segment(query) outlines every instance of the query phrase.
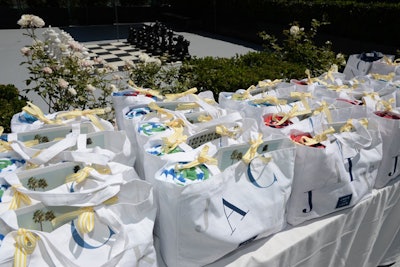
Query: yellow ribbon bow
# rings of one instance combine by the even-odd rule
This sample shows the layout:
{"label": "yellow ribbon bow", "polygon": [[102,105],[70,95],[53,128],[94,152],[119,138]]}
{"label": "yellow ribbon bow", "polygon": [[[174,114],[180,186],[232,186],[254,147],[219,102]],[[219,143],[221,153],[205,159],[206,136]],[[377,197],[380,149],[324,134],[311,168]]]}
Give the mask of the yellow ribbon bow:
{"label": "yellow ribbon bow", "polygon": [[281,100],[274,96],[266,96],[264,97],[259,99],[255,99],[252,101],[254,104],[269,103],[270,103],[276,106],[278,105],[282,105],[287,104],[287,100]]}
{"label": "yellow ribbon bow", "polygon": [[46,117],[45,116],[40,108],[28,101],[27,104],[27,106],[23,107],[22,110],[31,115],[35,117],[44,123],[49,124],[59,124],[62,122],[58,120],[51,120]]}
{"label": "yellow ribbon bow", "polygon": [[259,146],[263,143],[263,137],[261,133],[259,133],[258,138],[254,140],[250,140],[250,147],[247,152],[243,155],[242,160],[247,164],[249,164],[253,158],[257,155],[257,150]]}
{"label": "yellow ribbon bow", "polygon": [[311,110],[309,105],[306,99],[307,98],[311,98],[313,97],[311,93],[305,92],[291,92],[290,95],[292,98],[296,98],[300,99],[303,104],[303,105],[305,108],[305,110],[309,111]]}
{"label": "yellow ribbon bow", "polygon": [[157,97],[158,99],[162,99],[164,98],[159,91],[151,89],[147,89],[136,87],[136,85],[130,80],[129,79],[128,84],[135,87],[134,90],[144,95],[148,94]]}
{"label": "yellow ribbon bow", "polygon": [[282,82],[282,79],[276,79],[273,81],[259,81],[257,85],[257,87],[262,88],[266,88],[275,86],[281,82]]}
{"label": "yellow ribbon bow", "polygon": [[75,110],[63,113],[57,115],[57,118],[65,118],[70,119],[78,117],[86,116],[96,127],[102,131],[105,130],[103,126],[96,115],[100,115],[105,114],[105,109],[101,109],[97,108],[99,109],[95,109],[89,110],[91,109],[85,110]]}
{"label": "yellow ribbon bow", "polygon": [[328,123],[332,123],[332,117],[326,101],[322,101],[320,106],[319,107],[314,109],[313,114],[313,115],[317,115],[323,111],[327,119]]}
{"label": "yellow ribbon bow", "polygon": [[22,193],[17,190],[18,187],[21,187],[21,185],[12,185],[11,189],[13,190],[13,195],[9,208],[11,210],[15,210],[19,208],[21,204],[21,200],[25,205],[31,205],[31,199],[26,194]]}
{"label": "yellow ribbon bow", "polygon": [[212,120],[213,119],[210,115],[206,114],[208,115],[199,115],[197,119],[199,122],[207,122]]}
{"label": "yellow ribbon bow", "polygon": [[73,182],[80,183],[86,179],[88,177],[89,177],[91,171],[95,169],[91,167],[84,167],[84,168],[75,173],[71,174],[66,177],[66,183]]}
{"label": "yellow ribbon bow", "polygon": [[[350,120],[347,120],[346,124],[345,124],[340,128],[340,132],[349,132],[353,130],[354,126],[352,123],[352,119],[348,119]],[[364,118],[359,120],[360,124],[364,126],[366,129],[368,126],[368,119],[366,118]]]}
{"label": "yellow ribbon bow", "polygon": [[327,72],[324,77],[324,80],[328,80],[328,79],[332,81],[330,82],[334,82],[335,80],[333,74],[333,73],[337,73],[338,71],[338,66],[334,64],[333,64]]}
{"label": "yellow ribbon bow", "polygon": [[376,92],[363,92],[363,94],[365,97],[369,97],[373,100],[378,100],[379,96],[380,95]]}
{"label": "yellow ribbon bow", "polygon": [[162,137],[163,143],[162,151],[166,154],[173,150],[180,144],[186,142],[187,138],[187,136],[185,135],[183,135],[183,127],[178,127],[180,128],[174,128],[174,133],[168,137]]}
{"label": "yellow ribbon bow", "polygon": [[166,116],[167,119],[173,119],[174,117],[174,115],[169,112],[165,109],[158,106],[155,102],[152,102],[148,104],[148,107],[153,110],[157,112],[157,115],[158,113],[161,117],[162,115]]}
{"label": "yellow ribbon bow", "polygon": [[232,95],[232,99],[235,100],[245,100],[251,98],[251,91],[255,90],[257,88],[253,85],[250,86],[250,87],[243,92],[241,93],[235,93]]}
{"label": "yellow ribbon bow", "polygon": [[217,164],[217,160],[208,155],[209,147],[206,145],[205,145],[199,154],[197,158],[193,161],[189,163],[185,164],[177,164],[175,167],[176,170],[188,169],[199,165],[202,164],[208,164],[215,165]]}
{"label": "yellow ribbon bow", "polygon": [[314,81],[318,80],[315,78],[311,78],[311,73],[309,69],[307,69],[306,68],[305,73],[307,76],[307,84],[313,84],[314,82]]}
{"label": "yellow ribbon bow", "polygon": [[165,123],[166,126],[173,128],[177,128],[185,126],[185,122],[182,119],[178,118],[179,119],[175,119]]}
{"label": "yellow ribbon bow", "polygon": [[238,133],[237,131],[230,131],[226,126],[222,125],[218,125],[217,127],[216,125],[215,132],[218,134],[222,136],[227,136],[231,138],[235,139]]}
{"label": "yellow ribbon bow", "polygon": [[77,223],[76,226],[78,230],[81,234],[85,234],[91,232],[94,228],[94,222],[95,216],[93,207],[84,207],[75,211],[69,212],[59,216],[53,219],[51,222],[53,226],[59,225],[61,223],[68,221],[70,221],[78,217]]}
{"label": "yellow ribbon bow", "polygon": [[320,143],[323,141],[327,140],[328,137],[326,136],[329,134],[333,134],[335,131],[333,127],[330,127],[330,128],[326,130],[322,133],[313,137],[314,138],[310,138],[306,136],[303,136],[300,141],[302,142],[300,143],[304,145],[311,146]]}
{"label": "yellow ribbon bow", "polygon": [[371,73],[371,75],[375,80],[392,81],[395,75],[395,74],[396,73],[392,72],[388,74],[387,75],[374,73]]}
{"label": "yellow ribbon bow", "polygon": [[[272,119],[278,123],[273,124],[277,126],[278,126],[284,123],[288,120],[297,116],[298,116],[310,113],[310,110],[298,111],[298,105],[294,105],[292,109],[292,110],[287,113],[279,112],[281,113],[273,114]],[[283,116],[284,117],[280,120],[276,119],[277,115]]]}
{"label": "yellow ribbon bow", "polygon": [[397,58],[397,59],[393,61],[389,58],[386,56],[384,56],[383,59],[385,62],[387,64],[391,66],[400,66],[400,58]]}
{"label": "yellow ribbon bow", "polygon": [[166,94],[165,97],[167,101],[173,101],[182,97],[186,96],[190,94],[194,94],[198,91],[196,87],[192,88],[186,91],[180,93],[170,94]]}
{"label": "yellow ribbon bow", "polygon": [[15,241],[14,264],[15,267],[25,267],[27,264],[27,256],[33,253],[36,247],[37,240],[39,240],[39,237],[31,232],[23,228],[19,228],[17,231],[17,235],[14,238]]}
{"label": "yellow ribbon bow", "polygon": [[393,109],[392,104],[396,103],[394,98],[391,98],[387,101],[383,100],[379,100],[377,103],[376,111],[377,110],[379,110],[379,105],[383,106],[383,110],[386,111],[392,111]]}
{"label": "yellow ribbon bow", "polygon": [[[0,152],[3,152],[12,150],[12,148],[9,142],[2,140],[0,140]],[[0,126],[0,136],[2,135],[4,131],[4,127],[2,126]]]}

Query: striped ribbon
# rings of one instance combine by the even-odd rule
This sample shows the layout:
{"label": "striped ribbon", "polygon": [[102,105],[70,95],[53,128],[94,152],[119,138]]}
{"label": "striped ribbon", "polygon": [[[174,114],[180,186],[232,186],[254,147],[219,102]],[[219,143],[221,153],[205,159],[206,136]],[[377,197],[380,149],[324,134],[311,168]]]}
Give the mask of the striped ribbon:
{"label": "striped ribbon", "polygon": [[31,232],[23,228],[19,228],[16,237],[14,237],[16,244],[15,242],[14,263],[14,267],[23,267],[27,266],[27,256],[31,254],[32,254],[36,247],[36,244],[39,239],[40,238]]}

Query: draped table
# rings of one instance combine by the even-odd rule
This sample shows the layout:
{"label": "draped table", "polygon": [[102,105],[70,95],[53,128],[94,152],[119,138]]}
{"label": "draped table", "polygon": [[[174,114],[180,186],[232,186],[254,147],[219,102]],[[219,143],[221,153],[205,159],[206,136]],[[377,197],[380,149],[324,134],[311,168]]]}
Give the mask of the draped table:
{"label": "draped table", "polygon": [[[280,267],[316,267],[320,266],[327,267],[375,267],[390,264],[397,261],[392,267],[400,265],[400,176],[390,182],[387,186],[381,189],[374,189],[371,195],[363,200],[353,207],[316,219],[308,221],[294,227],[289,225],[282,231],[273,235],[250,243],[212,263],[207,267],[220,267],[224,266],[239,267],[245,266]],[[159,266],[165,266],[159,254]],[[158,241],[155,237],[156,247],[158,246]]]}

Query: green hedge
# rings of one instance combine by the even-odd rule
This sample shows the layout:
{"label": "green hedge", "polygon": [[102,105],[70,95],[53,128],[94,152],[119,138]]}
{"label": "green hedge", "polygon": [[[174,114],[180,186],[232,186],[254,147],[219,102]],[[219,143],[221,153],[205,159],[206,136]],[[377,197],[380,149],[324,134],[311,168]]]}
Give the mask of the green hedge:
{"label": "green hedge", "polygon": [[0,114],[0,126],[4,126],[4,133],[11,133],[10,123],[12,116],[17,113],[21,112],[22,108],[26,105],[26,99],[20,96],[18,89],[14,85],[10,84],[6,85],[0,83],[0,106],[2,110]]}

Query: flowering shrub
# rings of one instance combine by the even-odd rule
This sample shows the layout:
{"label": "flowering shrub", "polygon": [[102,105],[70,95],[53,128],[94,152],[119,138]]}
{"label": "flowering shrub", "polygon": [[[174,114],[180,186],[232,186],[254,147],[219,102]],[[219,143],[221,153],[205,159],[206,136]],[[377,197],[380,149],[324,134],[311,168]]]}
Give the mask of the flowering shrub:
{"label": "flowering shrub", "polygon": [[[104,63],[102,59],[98,58],[91,60],[88,56],[86,48],[77,42],[65,32],[58,33],[50,28],[46,30],[42,33],[44,40],[41,40],[36,34],[35,30],[44,26],[44,21],[39,17],[32,15],[23,15],[18,23],[21,27],[26,29],[25,35],[32,39],[32,45],[21,48],[21,52],[26,59],[20,65],[27,65],[29,73],[29,77],[26,81],[27,86],[32,86],[24,90],[27,92],[35,92],[48,104],[48,112],[54,112],[75,109],[82,109],[105,108],[106,111],[111,111],[111,100],[110,96],[112,92],[117,90],[120,85],[121,79],[110,74],[114,69],[110,66]],[[104,64],[104,68],[97,68],[94,65],[100,63]],[[109,113],[106,119],[111,119],[113,115]]]}
{"label": "flowering shrub", "polygon": [[307,32],[304,27],[300,27],[296,22],[292,23],[290,28],[283,31],[283,34],[286,39],[279,43],[277,38],[262,31],[259,35],[266,43],[265,47],[267,51],[272,52],[282,60],[302,64],[307,68],[311,70],[313,75],[319,75],[329,69],[331,65],[336,64],[339,68],[346,66],[346,61],[344,55],[340,53],[336,55],[332,48],[332,44],[330,41],[326,41],[324,45],[320,46],[316,45],[315,38],[319,27],[329,23],[327,22],[322,22],[312,19],[310,28]]}

